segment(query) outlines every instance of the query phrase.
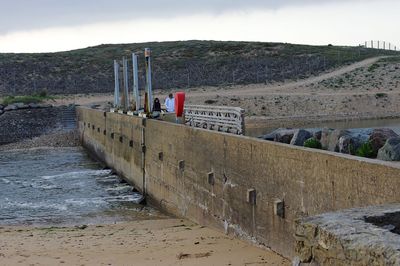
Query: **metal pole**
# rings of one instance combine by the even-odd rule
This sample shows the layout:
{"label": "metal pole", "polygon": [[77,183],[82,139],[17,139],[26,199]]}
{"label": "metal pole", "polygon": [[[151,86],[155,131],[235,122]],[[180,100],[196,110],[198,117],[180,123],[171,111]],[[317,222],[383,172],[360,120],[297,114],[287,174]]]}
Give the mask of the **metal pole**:
{"label": "metal pole", "polygon": [[365,48],[367,48],[367,41],[365,41]]}
{"label": "metal pole", "polygon": [[139,90],[138,71],[138,57],[134,52],[132,55],[132,59],[133,65],[132,63],[133,71],[133,94],[136,104],[136,110],[139,110],[140,108],[140,99]]}
{"label": "metal pole", "polygon": [[124,56],[123,61],[123,66],[124,84],[124,110],[128,110],[129,108],[129,91],[128,74],[128,63],[126,58]]}
{"label": "metal pole", "polygon": [[149,112],[152,112],[153,106],[152,84],[151,62],[151,52],[150,48],[145,48],[145,53],[146,71],[147,73],[146,78],[148,99],[148,103],[147,105],[149,109]]}
{"label": "metal pole", "polygon": [[114,99],[114,107],[117,108],[120,106],[120,99],[119,91],[120,93],[119,80],[119,65],[117,61],[118,60],[114,60],[114,70],[115,82]]}
{"label": "metal pole", "polygon": [[377,44],[377,49],[380,49],[380,41],[378,39]]}
{"label": "metal pole", "polygon": [[373,46],[373,40],[371,40],[371,48],[375,48]]}

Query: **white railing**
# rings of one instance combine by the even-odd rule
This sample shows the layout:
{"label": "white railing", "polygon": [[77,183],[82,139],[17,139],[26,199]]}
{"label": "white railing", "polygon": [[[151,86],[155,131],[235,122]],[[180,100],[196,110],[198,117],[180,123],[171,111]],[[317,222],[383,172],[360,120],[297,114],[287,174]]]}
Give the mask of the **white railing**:
{"label": "white railing", "polygon": [[244,120],[244,110],[240,108],[236,107],[213,106],[195,105],[185,105],[185,124],[190,126],[231,133],[240,135],[244,135],[245,131]]}

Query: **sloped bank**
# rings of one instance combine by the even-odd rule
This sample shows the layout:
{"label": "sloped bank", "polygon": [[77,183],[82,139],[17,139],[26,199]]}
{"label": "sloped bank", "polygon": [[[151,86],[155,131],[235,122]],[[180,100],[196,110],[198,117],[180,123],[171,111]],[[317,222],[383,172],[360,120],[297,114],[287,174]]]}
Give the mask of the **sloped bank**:
{"label": "sloped bank", "polygon": [[60,119],[62,111],[60,107],[53,107],[50,105],[11,105],[4,107],[0,116],[0,145],[21,141],[49,133],[61,127],[61,119]]}

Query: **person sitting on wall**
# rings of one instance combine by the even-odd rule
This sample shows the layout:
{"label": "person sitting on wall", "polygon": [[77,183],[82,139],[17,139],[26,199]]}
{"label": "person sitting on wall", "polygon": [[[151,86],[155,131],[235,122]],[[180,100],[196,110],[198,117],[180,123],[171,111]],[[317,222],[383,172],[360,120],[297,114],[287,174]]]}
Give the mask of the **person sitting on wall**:
{"label": "person sitting on wall", "polygon": [[172,93],[171,92],[165,101],[165,104],[167,112],[172,112],[176,111],[174,109],[175,105],[175,101]]}
{"label": "person sitting on wall", "polygon": [[161,112],[161,104],[158,98],[155,98],[153,104],[153,112]]}

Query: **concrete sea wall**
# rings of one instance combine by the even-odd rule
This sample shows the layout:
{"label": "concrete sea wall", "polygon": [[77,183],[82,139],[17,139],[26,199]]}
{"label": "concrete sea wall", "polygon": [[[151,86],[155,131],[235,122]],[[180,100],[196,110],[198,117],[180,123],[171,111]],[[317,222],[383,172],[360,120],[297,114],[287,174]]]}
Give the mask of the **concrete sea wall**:
{"label": "concrete sea wall", "polygon": [[400,202],[400,194],[397,190],[400,185],[400,164],[390,163],[265,141],[253,138],[209,131],[161,121],[144,119],[113,113],[106,113],[96,110],[78,108],[79,129],[82,143],[89,151],[125,177],[140,190],[145,192],[152,203],[173,214],[186,217],[201,224],[208,225],[232,234],[250,237],[289,258],[294,255],[295,232],[294,228],[295,220],[302,217],[348,208],[396,202]]}

